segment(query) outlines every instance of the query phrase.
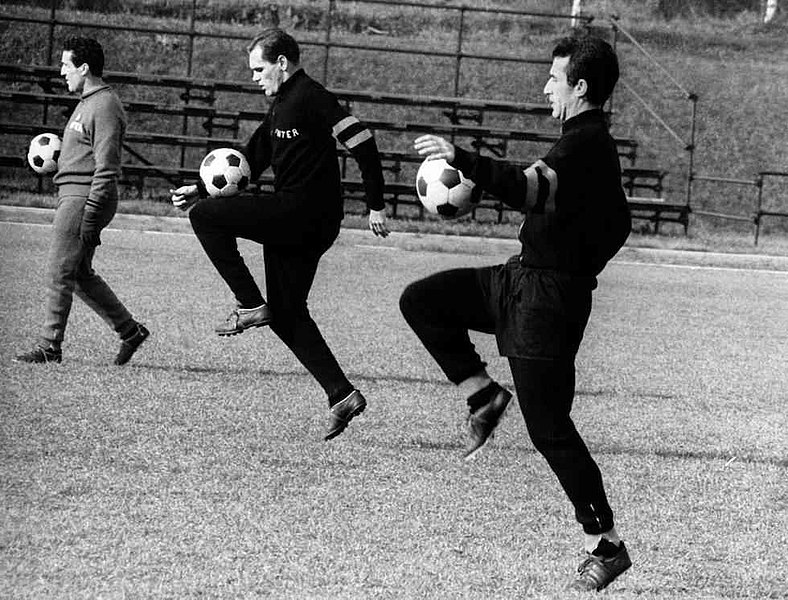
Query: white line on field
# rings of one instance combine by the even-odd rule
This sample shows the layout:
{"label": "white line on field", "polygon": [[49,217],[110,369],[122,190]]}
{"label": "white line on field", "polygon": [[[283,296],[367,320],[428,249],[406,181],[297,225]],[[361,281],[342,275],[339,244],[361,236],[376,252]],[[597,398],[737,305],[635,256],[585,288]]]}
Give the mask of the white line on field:
{"label": "white line on field", "polygon": [[402,249],[397,247],[391,246],[387,246],[368,244],[354,244],[353,247],[359,248],[380,250],[393,251],[399,251]]}
{"label": "white line on field", "polygon": [[[648,266],[694,270],[733,272],[743,272],[776,275],[788,275],[788,271],[730,266],[726,267],[710,265],[686,265],[662,262],[643,262],[620,260],[614,258],[609,264],[615,265],[640,267]],[[159,235],[170,235],[194,237],[193,232],[189,231],[180,232],[137,229],[117,228],[110,226],[105,230],[121,232],[132,232]],[[353,247],[369,249],[375,249],[389,251],[402,251],[400,247],[369,244],[352,244]],[[51,223],[32,223],[13,221],[0,221],[1,224],[51,228]],[[712,253],[717,256],[724,257],[724,253]],[[756,258],[760,255],[750,255]]]}
{"label": "white line on field", "polygon": [[670,263],[645,262],[625,261],[620,261],[613,259],[610,264],[616,265],[641,267],[645,265],[648,266],[683,269],[696,270],[722,271],[735,272],[743,272],[765,274],[771,274],[788,275],[788,271],[784,271],[767,269],[736,267],[726,267],[710,265],[686,265]]}

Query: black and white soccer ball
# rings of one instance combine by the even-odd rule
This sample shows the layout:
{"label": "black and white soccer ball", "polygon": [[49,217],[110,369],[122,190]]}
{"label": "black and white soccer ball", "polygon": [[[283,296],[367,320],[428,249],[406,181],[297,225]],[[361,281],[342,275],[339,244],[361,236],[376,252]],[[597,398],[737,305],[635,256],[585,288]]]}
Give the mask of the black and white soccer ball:
{"label": "black and white soccer ball", "polygon": [[27,156],[28,163],[35,172],[42,175],[46,175],[55,173],[58,167],[58,163],[61,147],[61,139],[56,134],[50,133],[43,133],[36,136],[31,140]]}
{"label": "black and white soccer ball", "polygon": [[419,200],[429,212],[440,215],[445,218],[455,218],[469,213],[480,200],[480,192],[473,181],[464,176],[462,172],[451,166],[443,158],[434,160],[425,160],[419,167],[416,178],[416,189]]}
{"label": "black and white soccer ball", "polygon": [[207,191],[210,196],[232,196],[237,194],[249,185],[251,173],[249,164],[243,153],[231,148],[219,148],[213,150],[206,155],[200,166],[199,173]]}

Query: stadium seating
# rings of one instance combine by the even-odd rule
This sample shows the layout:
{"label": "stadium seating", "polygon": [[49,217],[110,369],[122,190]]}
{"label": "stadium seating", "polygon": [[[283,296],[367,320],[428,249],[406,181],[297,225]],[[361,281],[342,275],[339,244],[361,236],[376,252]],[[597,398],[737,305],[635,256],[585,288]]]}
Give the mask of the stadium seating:
{"label": "stadium seating", "polygon": [[[536,147],[545,148],[559,137],[554,125],[529,128],[506,125],[506,117],[516,119],[525,115],[533,121],[550,116],[546,104],[332,89],[335,94],[376,132],[387,177],[385,196],[395,216],[400,206],[412,206],[422,213],[412,184],[420,159],[409,146],[414,136],[424,133],[434,133],[448,137],[470,147],[526,165],[538,156]],[[158,89],[166,95],[167,101],[123,99],[131,122],[126,138],[124,181],[142,191],[149,179],[166,180],[170,186],[197,176],[196,160],[183,160],[185,150],[202,153],[212,148],[237,144],[244,126],[252,126],[264,117],[265,111],[220,109],[215,106],[218,94],[260,94],[257,85],[237,82],[196,80],[191,78],[131,73],[107,72],[104,79],[115,86],[129,85]],[[667,203],[661,198],[666,171],[635,167],[638,145],[634,139],[618,138],[619,155],[629,164],[624,167],[622,184],[632,200],[633,217],[653,222],[657,232],[661,222],[678,222],[687,228],[689,209],[684,205]],[[56,107],[63,113],[57,121],[64,123],[65,116],[76,103],[76,99],[66,94],[57,67],[33,65],[0,64],[0,79],[16,84],[0,91],[0,103],[39,106],[49,114]],[[58,128],[39,119],[29,119],[25,121],[0,122],[0,133],[27,137]],[[358,174],[348,152],[340,148],[343,187],[347,200],[358,199],[362,193]],[[484,197],[477,210],[493,210],[501,223],[508,208],[494,198]],[[135,115],[144,121],[146,115],[165,119],[168,127],[138,128]],[[378,106],[387,118],[366,117],[364,109],[368,106]],[[8,155],[0,157],[0,164],[7,166],[25,163]],[[179,148],[177,153],[166,151],[166,161],[154,147]],[[655,196],[651,198],[641,197],[641,191]]]}

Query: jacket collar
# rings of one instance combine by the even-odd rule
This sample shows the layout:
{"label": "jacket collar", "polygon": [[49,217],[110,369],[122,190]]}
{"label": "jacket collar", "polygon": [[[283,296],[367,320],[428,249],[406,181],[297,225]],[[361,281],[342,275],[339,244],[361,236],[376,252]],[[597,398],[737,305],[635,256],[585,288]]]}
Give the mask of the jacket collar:
{"label": "jacket collar", "polygon": [[607,125],[606,117],[601,108],[596,108],[594,109],[587,110],[566,120],[562,125],[562,133],[566,133],[590,123],[599,123]]}
{"label": "jacket collar", "polygon": [[94,88],[87,92],[81,95],[81,99],[85,99],[101,91],[110,89],[110,86],[107,84],[103,84],[99,86]]}
{"label": "jacket collar", "polygon": [[306,77],[306,74],[303,68],[300,68],[295,72],[285,81],[281,84],[279,90],[277,94],[277,98],[281,98],[287,95],[291,89],[295,86],[297,82]]}

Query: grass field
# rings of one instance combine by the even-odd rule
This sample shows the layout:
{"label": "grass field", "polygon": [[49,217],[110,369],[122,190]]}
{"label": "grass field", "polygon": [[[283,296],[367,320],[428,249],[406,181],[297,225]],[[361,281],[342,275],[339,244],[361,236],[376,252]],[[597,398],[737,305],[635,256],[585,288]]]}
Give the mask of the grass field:
{"label": "grass field", "polygon": [[[369,398],[370,408],[331,444],[321,441],[327,411],[321,391],[269,330],[257,330],[226,340],[212,336],[213,321],[227,310],[232,300],[190,234],[106,230],[96,266],[154,335],[127,368],[110,366],[117,344],[103,322],[76,301],[61,365],[31,366],[11,363],[12,355],[32,342],[42,315],[43,266],[49,230],[43,225],[0,223],[1,320],[0,357],[0,598],[581,598],[561,589],[578,562],[581,539],[569,505],[542,458],[534,452],[517,409],[508,413],[491,448],[470,465],[462,463],[464,406],[401,319],[395,301],[407,281],[445,267],[491,264],[507,257],[506,244],[445,239],[449,252],[434,252],[421,236],[395,236],[385,243],[347,229],[323,261],[310,299],[313,313],[350,376]],[[578,388],[574,416],[603,471],[619,524],[636,565],[604,594],[623,599],[785,598],[788,593],[783,567],[788,535],[786,391],[788,387],[787,271],[717,264],[712,256],[693,266],[628,252],[603,273],[578,366]],[[490,371],[508,385],[511,380],[491,338],[478,336],[478,346],[490,360]],[[241,246],[257,274],[263,270],[256,246]]]}

